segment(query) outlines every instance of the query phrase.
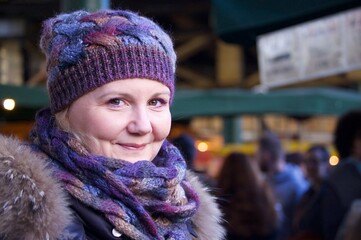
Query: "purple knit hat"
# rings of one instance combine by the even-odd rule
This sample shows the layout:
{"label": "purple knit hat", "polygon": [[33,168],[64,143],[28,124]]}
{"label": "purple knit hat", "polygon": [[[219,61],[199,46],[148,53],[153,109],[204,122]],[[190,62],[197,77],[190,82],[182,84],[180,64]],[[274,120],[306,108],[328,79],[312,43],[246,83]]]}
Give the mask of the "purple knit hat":
{"label": "purple knit hat", "polygon": [[121,10],[104,10],[92,13],[84,11],[78,11],[68,14],[61,14],[44,22],[40,45],[47,59],[48,82],[47,82],[50,101],[50,106],[52,113],[56,113],[64,109],[81,96],[105,84],[115,80],[134,78],[144,78],[158,81],[170,88],[172,101],[174,94],[175,68],[176,56],[171,38],[154,22],[133,12]]}

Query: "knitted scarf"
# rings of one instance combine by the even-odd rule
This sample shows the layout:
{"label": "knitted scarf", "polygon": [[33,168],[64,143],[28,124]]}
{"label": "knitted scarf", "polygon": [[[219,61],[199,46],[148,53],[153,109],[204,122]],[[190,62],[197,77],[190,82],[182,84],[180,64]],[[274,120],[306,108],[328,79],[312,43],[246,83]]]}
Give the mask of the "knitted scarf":
{"label": "knitted scarf", "polygon": [[48,155],[56,178],[62,182],[65,189],[74,197],[86,205],[101,212],[110,223],[119,231],[133,239],[191,239],[187,226],[187,222],[197,210],[199,203],[198,196],[185,177],[186,171],[186,164],[179,151],[167,141],[164,142],[156,158],[152,161],[140,161],[133,163],[118,159],[114,159],[91,154],[69,133],[60,130],[56,125],[54,117],[48,108],[38,112],[30,137],[35,149]]}

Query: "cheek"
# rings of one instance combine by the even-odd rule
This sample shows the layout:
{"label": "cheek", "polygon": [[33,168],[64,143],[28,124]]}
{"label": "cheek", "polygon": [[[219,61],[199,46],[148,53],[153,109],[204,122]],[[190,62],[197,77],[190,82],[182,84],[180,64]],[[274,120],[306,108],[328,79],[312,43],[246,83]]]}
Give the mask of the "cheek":
{"label": "cheek", "polygon": [[156,140],[163,140],[168,137],[171,127],[171,116],[170,112],[166,114],[163,114],[160,118],[159,116],[154,118],[153,123],[153,132],[155,136]]}
{"label": "cheek", "polygon": [[99,140],[114,140],[119,133],[122,127],[120,126],[119,122],[112,121],[104,122],[104,120],[100,121],[102,122],[97,121],[93,122],[89,122],[89,124],[84,124],[86,125],[86,129],[85,130],[87,134]]}
{"label": "cheek", "polygon": [[80,111],[76,114],[70,115],[69,119],[72,130],[79,133],[84,134],[88,137],[94,138],[99,140],[103,139],[113,139],[116,134],[118,129],[122,128],[122,124],[118,121],[114,121],[114,117],[109,116],[109,114],[103,113],[99,113],[95,114],[91,112],[87,111]]}

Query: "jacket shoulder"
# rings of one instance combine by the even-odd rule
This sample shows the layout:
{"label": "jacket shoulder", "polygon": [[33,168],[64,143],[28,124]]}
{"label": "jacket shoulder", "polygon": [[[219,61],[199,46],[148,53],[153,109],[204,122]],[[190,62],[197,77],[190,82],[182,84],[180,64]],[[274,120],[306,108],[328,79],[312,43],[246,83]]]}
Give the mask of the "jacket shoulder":
{"label": "jacket shoulder", "polygon": [[194,223],[194,228],[198,236],[197,240],[219,240],[224,238],[225,232],[224,228],[222,225],[222,214],[217,204],[215,197],[211,195],[208,189],[201,183],[196,175],[188,170],[187,177],[189,181],[198,194],[200,202],[200,205],[198,210],[192,219],[193,225]]}
{"label": "jacket shoulder", "polygon": [[65,226],[69,224],[70,218],[70,211],[67,206],[66,198],[59,183],[55,181],[51,171],[46,162],[40,155],[33,152],[29,146],[16,139],[0,135],[0,215],[1,219],[0,224],[0,232],[5,239],[56,239],[61,233]]}

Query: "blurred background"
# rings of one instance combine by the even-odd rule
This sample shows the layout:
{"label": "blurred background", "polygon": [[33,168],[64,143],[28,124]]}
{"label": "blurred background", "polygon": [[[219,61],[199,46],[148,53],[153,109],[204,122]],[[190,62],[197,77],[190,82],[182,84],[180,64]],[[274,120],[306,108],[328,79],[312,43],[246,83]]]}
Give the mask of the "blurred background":
{"label": "blurred background", "polygon": [[197,150],[196,167],[216,176],[221,159],[231,151],[241,151],[248,154],[255,153],[255,142],[265,129],[272,130],[280,136],[287,152],[300,152],[317,143],[327,145],[334,156],[332,137],[337,117],[349,110],[361,107],[361,2],[349,0],[292,0],[245,1],[229,0],[93,0],[0,0],[0,100],[2,105],[0,109],[0,133],[26,139],[33,122],[35,112],[47,105],[45,59],[38,46],[42,21],[58,13],[79,9],[93,10],[108,8],[122,8],[139,12],[155,20],[173,37],[178,58],[177,77],[177,91],[172,110],[174,120],[170,140],[185,132],[194,137]]}

